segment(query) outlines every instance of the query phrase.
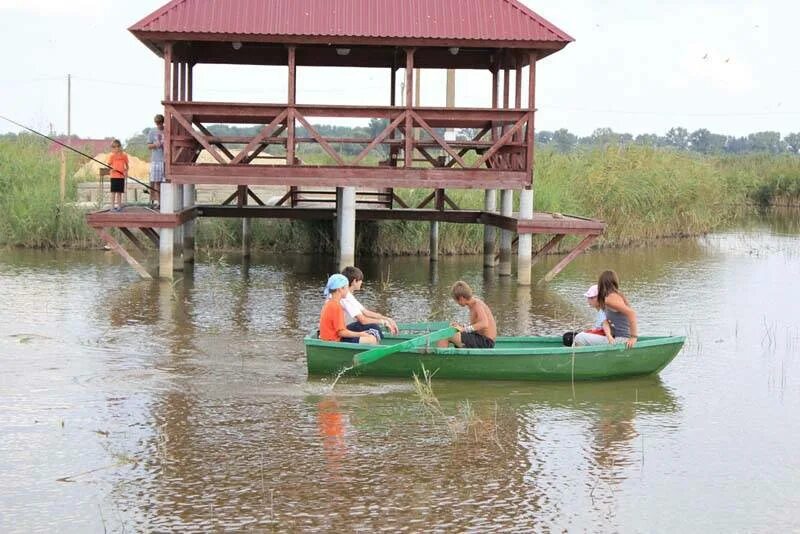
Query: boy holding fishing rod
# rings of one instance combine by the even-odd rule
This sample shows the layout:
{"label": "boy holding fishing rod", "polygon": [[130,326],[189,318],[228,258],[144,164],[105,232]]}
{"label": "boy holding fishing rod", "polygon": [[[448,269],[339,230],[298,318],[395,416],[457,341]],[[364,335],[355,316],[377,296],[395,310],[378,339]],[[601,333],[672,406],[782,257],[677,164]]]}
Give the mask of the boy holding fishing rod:
{"label": "boy holding fishing rod", "polygon": [[107,164],[111,169],[110,173],[111,211],[118,212],[122,210],[123,204],[123,197],[125,190],[125,183],[128,176],[129,162],[127,154],[122,150],[120,140],[114,139],[111,144],[111,154],[108,155]]}
{"label": "boy holding fishing rod", "polygon": [[164,115],[158,114],[154,116],[155,129],[151,129],[148,133],[147,146],[150,151],[150,203],[153,208],[159,208],[160,200],[160,188],[165,179],[164,164]]}

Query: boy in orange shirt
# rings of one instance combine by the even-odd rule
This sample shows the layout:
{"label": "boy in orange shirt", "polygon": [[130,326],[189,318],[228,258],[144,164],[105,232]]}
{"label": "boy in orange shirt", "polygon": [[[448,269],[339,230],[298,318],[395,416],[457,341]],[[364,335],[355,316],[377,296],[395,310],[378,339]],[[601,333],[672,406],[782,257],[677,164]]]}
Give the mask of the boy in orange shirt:
{"label": "boy in orange shirt", "polygon": [[319,331],[319,339],[327,341],[341,341],[364,344],[378,344],[378,337],[368,331],[360,332],[352,331],[346,328],[344,310],[341,304],[341,300],[347,293],[349,284],[347,278],[340,274],[334,274],[329,278],[324,291],[325,296],[331,296],[326,301],[320,314]]}
{"label": "boy in orange shirt", "polygon": [[111,204],[112,204],[111,211],[121,211],[123,206],[123,196],[125,189],[125,182],[128,175],[129,163],[127,154],[122,151],[120,140],[114,139],[111,144],[111,152],[106,163],[111,167],[110,178]]}

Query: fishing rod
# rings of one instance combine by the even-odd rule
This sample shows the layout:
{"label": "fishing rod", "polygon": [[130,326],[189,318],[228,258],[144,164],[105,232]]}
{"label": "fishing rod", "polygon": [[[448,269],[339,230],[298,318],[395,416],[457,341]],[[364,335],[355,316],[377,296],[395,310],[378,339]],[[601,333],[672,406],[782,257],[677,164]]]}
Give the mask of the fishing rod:
{"label": "fishing rod", "polygon": [[[111,166],[104,162],[100,161],[89,155],[69,145],[17,122],[4,116],[0,115],[1,118],[17,126],[49,140],[93,161],[94,161],[107,168],[114,170]],[[127,178],[132,180],[143,186],[147,189],[152,191],[156,190],[154,188],[132,176],[128,175]]]}

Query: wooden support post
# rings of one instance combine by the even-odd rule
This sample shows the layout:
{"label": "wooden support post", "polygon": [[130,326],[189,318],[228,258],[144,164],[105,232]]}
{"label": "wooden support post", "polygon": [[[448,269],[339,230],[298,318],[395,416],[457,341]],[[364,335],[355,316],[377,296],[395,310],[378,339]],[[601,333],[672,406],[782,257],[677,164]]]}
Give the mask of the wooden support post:
{"label": "wooden support post", "polygon": [[180,101],[180,62],[175,59],[172,63],[172,90],[171,94],[173,100]]}
{"label": "wooden support post", "polygon": [[288,94],[287,127],[287,165],[294,165],[295,157],[295,115],[296,93],[296,47],[291,44],[288,48]]}
{"label": "wooden support post", "polygon": [[193,70],[194,64],[189,62],[188,66],[187,81],[187,90],[186,97],[187,95],[186,101],[193,101]]}
{"label": "wooden support post", "polygon": [[533,187],[534,165],[534,159],[535,155],[534,151],[535,129],[534,119],[535,113],[535,89],[536,67],[537,54],[534,52],[529,53],[529,76],[528,99],[528,121],[526,133],[526,171],[531,180],[532,187]]}
{"label": "wooden support post", "polygon": [[[528,233],[518,235],[518,255],[517,268],[518,284],[527,286],[531,284],[532,250],[532,234]],[[520,191],[520,203],[518,219],[533,219],[533,192],[530,188],[526,188]]]}
{"label": "wooden support post", "polygon": [[[171,136],[172,134],[172,117],[169,111],[169,107],[165,107],[164,114],[165,118],[164,127],[164,146],[163,144],[164,154],[165,176],[168,181],[171,176],[172,150]],[[164,48],[164,100],[169,102],[172,98],[172,94],[171,89],[172,85],[171,81],[172,63],[172,43],[165,43]]]}
{"label": "wooden support post", "polygon": [[[519,54],[515,54],[515,109],[521,109],[522,105],[522,66]],[[514,141],[519,142],[522,138],[522,132],[519,132],[514,135]]]}
{"label": "wooden support post", "polygon": [[596,234],[587,236],[549,272],[545,276],[541,282],[549,282],[569,264],[574,259],[585,250],[590,247],[593,242],[600,236]]}
{"label": "wooden support post", "polygon": [[[483,264],[484,268],[493,268],[495,265],[495,242],[496,230],[494,226],[484,224],[484,260]],[[490,213],[496,213],[497,206],[496,197],[497,190],[493,189],[485,189],[484,211]]]}
{"label": "wooden support post", "polygon": [[539,261],[551,250],[558,245],[565,236],[565,234],[556,234],[542,247],[535,254],[532,259],[531,264],[534,265]]}
{"label": "wooden support post", "polygon": [[406,55],[405,90],[405,105],[407,110],[404,133],[405,137],[404,152],[404,167],[411,168],[413,164],[413,142],[414,138],[413,125],[413,116],[411,112],[413,105],[413,88],[414,48],[406,48]]}
{"label": "wooden support post", "polygon": [[189,101],[188,94],[188,89],[189,67],[189,63],[185,61],[182,65],[182,83],[183,81],[182,100],[184,101]]}
{"label": "wooden support post", "polygon": [[119,229],[131,242],[134,246],[141,254],[146,255],[146,250],[142,244],[139,240],[129,229],[124,227],[120,227]]}
{"label": "wooden support post", "polygon": [[[501,230],[500,243],[500,255],[498,269],[499,276],[511,276],[511,257],[513,236],[513,232],[509,230]],[[501,191],[501,215],[507,217],[511,217],[513,213],[513,190],[507,189]]]}
{"label": "wooden support post", "polygon": [[102,239],[117,253],[144,279],[152,279],[152,277],[145,267],[143,266],[126,251],[106,230],[105,228],[96,228],[95,230]]}

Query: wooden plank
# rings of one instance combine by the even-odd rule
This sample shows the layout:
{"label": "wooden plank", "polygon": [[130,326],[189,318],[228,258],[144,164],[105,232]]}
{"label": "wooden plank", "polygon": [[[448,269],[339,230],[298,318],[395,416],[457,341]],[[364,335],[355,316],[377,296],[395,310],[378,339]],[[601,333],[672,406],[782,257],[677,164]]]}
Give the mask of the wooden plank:
{"label": "wooden plank", "polygon": [[175,120],[195,138],[209,153],[216,160],[221,164],[226,165],[228,162],[223,159],[212,145],[206,140],[204,136],[199,134],[185,118],[169,105],[168,108],[171,112]]}
{"label": "wooden plank", "polygon": [[307,131],[317,142],[338,164],[343,166],[347,164],[345,162],[341,157],[333,148],[307,121],[299,112],[296,112],[296,119],[305,127]]}
{"label": "wooden plank", "polygon": [[118,254],[144,279],[152,279],[152,277],[148,271],[137,261],[107,232],[105,228],[95,228],[95,230],[102,239]]}
{"label": "wooden plank", "polygon": [[287,142],[286,149],[287,157],[286,166],[293,166],[295,162],[295,152],[296,148],[295,131],[295,108],[289,108],[287,112]]}
{"label": "wooden plank", "polygon": [[388,136],[393,133],[400,123],[400,122],[404,121],[407,113],[405,112],[399,115],[374,139],[370,142],[354,160],[352,160],[351,165],[356,165],[372,150]]}
{"label": "wooden plank", "polygon": [[433,191],[428,195],[418,204],[416,208],[419,209],[423,208],[434,199],[436,195],[436,191]]}
{"label": "wooden plank", "polygon": [[[241,207],[233,206],[197,205],[201,217],[232,218],[262,218],[312,220],[332,220],[335,216],[335,209],[331,207],[307,207],[247,206]],[[432,221],[449,222],[463,224],[474,224],[479,223],[482,212],[474,210],[440,211],[431,209],[363,208],[356,211],[356,220],[363,221],[396,220],[419,221]]]}
{"label": "wooden plank", "polygon": [[249,188],[247,188],[247,193],[257,204],[261,206],[265,206],[266,204]]}
{"label": "wooden plank", "polygon": [[130,240],[140,253],[146,254],[146,250],[138,239],[128,228],[124,227],[119,227],[120,231]]}
{"label": "wooden plank", "polygon": [[151,228],[147,227],[140,227],[139,230],[152,242],[156,249],[158,249],[160,241],[159,236],[157,232]]}
{"label": "wooden plank", "polygon": [[211,140],[213,136],[210,131],[203,126],[199,121],[192,121],[195,126],[208,138],[210,144],[218,148],[228,157],[229,161],[234,160],[234,155],[219,141],[215,142]]}
{"label": "wooden plank", "polygon": [[234,192],[221,203],[223,205],[227,205],[231,204],[233,200],[237,198],[239,195],[238,189]]}
{"label": "wooden plank", "polygon": [[545,255],[556,246],[564,238],[566,234],[556,234],[542,247],[533,255],[531,262],[531,266],[535,265]]}
{"label": "wooden plank", "polygon": [[374,187],[417,187],[434,188],[438,187],[487,189],[524,187],[529,182],[529,178],[524,171],[506,171],[486,169],[465,169],[382,167],[295,166],[239,165],[193,164],[195,165],[174,165],[172,182],[184,184],[228,184],[309,186],[332,185]]}
{"label": "wooden plank", "polygon": [[458,162],[461,167],[467,167],[463,160],[453,148],[415,111],[412,110],[413,117],[422,128],[426,130],[429,135],[454,159]]}
{"label": "wooden plank", "polygon": [[478,168],[482,165],[511,139],[515,133],[520,129],[522,125],[526,123],[525,117],[524,117],[517,121],[513,127],[505,132],[500,138],[476,163],[472,168]]}
{"label": "wooden plank", "polygon": [[240,164],[248,154],[258,145],[262,143],[264,139],[270,136],[277,125],[281,123],[287,116],[287,110],[284,110],[279,114],[254,137],[250,140],[244,148],[231,160],[231,164]]}
{"label": "wooden plank", "polygon": [[568,254],[552,269],[547,273],[543,279],[544,282],[549,282],[569,264],[573,260],[586,249],[590,247],[593,242],[600,236],[596,234],[586,236],[569,254]]}

